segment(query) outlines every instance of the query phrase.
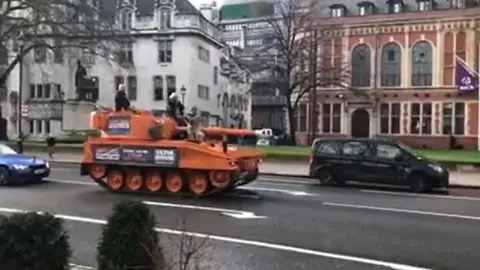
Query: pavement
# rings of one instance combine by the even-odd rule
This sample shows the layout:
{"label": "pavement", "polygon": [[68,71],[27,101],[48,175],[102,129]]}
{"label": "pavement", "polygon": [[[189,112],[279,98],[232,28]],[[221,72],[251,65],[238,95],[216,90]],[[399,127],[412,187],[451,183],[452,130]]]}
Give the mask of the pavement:
{"label": "pavement", "polygon": [[[265,160],[260,164],[259,169],[260,173],[263,174],[275,176],[289,176],[301,178],[307,177],[309,168],[307,162],[299,161],[271,161]],[[480,172],[470,171],[450,171],[450,185],[456,187],[480,187]],[[60,162],[79,163],[83,157],[78,153],[62,153],[57,153],[51,161]],[[26,154],[31,154],[39,157],[48,158],[46,154],[41,152],[26,152]]]}
{"label": "pavement", "polygon": [[[260,176],[259,180],[230,193],[207,198],[177,198],[168,196],[124,195],[110,193],[97,186],[89,178],[79,176],[79,165],[52,163],[52,174],[43,184],[0,188],[0,214],[23,210],[50,212],[65,220],[74,252],[72,262],[78,266],[95,266],[95,250],[104,222],[114,204],[125,199],[139,200],[147,204],[157,218],[157,225],[162,245],[168,250],[175,249],[185,235],[177,230],[187,231],[189,236],[199,244],[206,238],[207,245],[203,251],[202,263],[212,269],[238,270],[349,269],[356,270],[375,269],[420,270],[433,269],[472,270],[479,269],[480,261],[479,245],[480,225],[480,189],[449,189],[449,193],[416,194],[397,189],[390,189],[366,186],[328,187],[315,185],[293,177]],[[179,226],[184,220],[186,227]],[[168,258],[175,256],[169,253]]]}

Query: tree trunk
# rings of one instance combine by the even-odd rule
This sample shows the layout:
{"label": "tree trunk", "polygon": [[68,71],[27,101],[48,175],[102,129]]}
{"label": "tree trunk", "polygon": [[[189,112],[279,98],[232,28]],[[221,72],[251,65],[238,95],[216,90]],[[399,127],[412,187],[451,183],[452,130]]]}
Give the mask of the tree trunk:
{"label": "tree trunk", "polygon": [[296,144],[296,126],[294,114],[294,109],[289,99],[287,99],[287,111],[289,123],[289,127],[290,141],[291,145],[295,146]]}

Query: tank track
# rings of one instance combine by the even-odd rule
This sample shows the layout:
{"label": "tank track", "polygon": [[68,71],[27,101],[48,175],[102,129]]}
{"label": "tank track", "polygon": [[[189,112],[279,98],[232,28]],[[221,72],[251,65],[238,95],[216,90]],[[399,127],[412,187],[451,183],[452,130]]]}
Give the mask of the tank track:
{"label": "tank track", "polygon": [[[184,197],[206,197],[231,191],[235,189],[236,187],[248,184],[256,179],[258,174],[258,168],[257,170],[257,174],[248,176],[248,174],[244,172],[234,172],[233,178],[229,185],[223,188],[218,188],[211,185],[207,192],[200,194],[195,194],[188,189],[188,185],[184,185],[181,191],[177,192],[170,192],[165,187],[165,181],[163,184],[161,189],[157,191],[152,191],[148,190],[143,186],[138,190],[134,190],[128,189],[125,183],[123,185],[121,189],[112,189],[105,180],[105,177],[101,179],[97,179],[90,177],[86,168],[90,164],[81,164],[81,175],[88,176],[100,186],[105,189],[113,193],[122,194],[131,194],[163,196]],[[179,169],[163,168],[158,168],[160,172],[171,171],[179,171],[180,175],[186,169]],[[108,166],[109,170],[114,169],[123,171],[123,166],[108,164],[101,164]],[[152,168],[149,167],[135,166],[140,171]]]}

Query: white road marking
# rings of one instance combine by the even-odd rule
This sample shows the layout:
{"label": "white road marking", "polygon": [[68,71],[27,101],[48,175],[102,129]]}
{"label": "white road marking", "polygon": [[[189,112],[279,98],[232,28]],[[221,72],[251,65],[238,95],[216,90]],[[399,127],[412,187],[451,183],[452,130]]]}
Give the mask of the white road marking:
{"label": "white road marking", "polygon": [[480,217],[476,216],[471,216],[455,214],[444,213],[436,212],[425,211],[413,210],[397,208],[391,208],[371,206],[359,205],[347,204],[327,202],[321,203],[324,205],[337,207],[350,208],[361,209],[381,211],[402,213],[411,214],[424,215],[442,217],[449,218],[453,218],[480,221]]}
{"label": "white road marking", "polygon": [[93,267],[82,265],[71,263],[68,265],[70,266],[69,270],[95,270],[95,268]]}
{"label": "white road marking", "polygon": [[250,190],[266,191],[273,192],[277,192],[291,195],[296,196],[317,196],[317,194],[309,193],[302,191],[296,191],[281,189],[270,188],[258,187],[245,187],[241,186],[243,187],[237,187],[237,189]]}
{"label": "white road marking", "polygon": [[[156,232],[175,235],[185,235],[198,238],[204,238],[217,241],[265,248],[301,254],[347,261],[358,263],[383,267],[396,270],[431,270],[433,269],[412,266],[396,263],[358,257],[326,252],[303,248],[285,245],[243,239],[223,236],[211,235],[200,233],[168,229],[166,228],[156,228]],[[108,224],[106,220],[58,214],[54,217],[61,219],[86,223],[103,225]],[[27,212],[27,211],[19,209],[7,208],[0,208],[0,212],[16,213]]]}
{"label": "white road marking", "polygon": [[[284,179],[282,179],[274,178],[270,176],[263,176],[260,174],[258,179],[255,181],[262,182],[275,182],[289,184],[293,185],[302,184],[313,184],[317,182],[313,179],[311,180],[307,180],[304,178]],[[280,178],[285,177],[283,176],[277,176]]]}
{"label": "white road marking", "polygon": [[480,201],[480,197],[457,196],[448,195],[430,194],[418,194],[403,192],[386,191],[372,190],[364,189],[360,192],[376,194],[392,195],[403,196],[418,197],[433,198],[448,199],[459,200]]}
{"label": "white road marking", "polygon": [[45,181],[50,182],[60,183],[67,184],[83,185],[94,186],[98,186],[96,183],[87,181],[76,181],[64,180],[52,178],[44,178]]}
{"label": "white road marking", "polygon": [[208,207],[192,205],[177,204],[169,203],[157,202],[147,201],[143,201],[144,204],[151,206],[170,207],[175,208],[179,208],[199,210],[206,211],[219,212],[223,215],[232,217],[238,219],[264,219],[269,217],[263,216],[259,216],[252,212],[231,209],[219,208]]}

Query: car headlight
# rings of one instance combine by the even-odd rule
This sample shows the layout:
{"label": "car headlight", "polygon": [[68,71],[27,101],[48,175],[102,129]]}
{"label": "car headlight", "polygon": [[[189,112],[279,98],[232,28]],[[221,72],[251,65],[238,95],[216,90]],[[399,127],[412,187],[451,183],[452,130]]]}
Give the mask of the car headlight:
{"label": "car headlight", "polygon": [[45,164],[46,168],[50,168],[50,165],[48,161],[46,161]]}
{"label": "car headlight", "polygon": [[443,171],[442,167],[437,165],[429,164],[427,165],[433,170],[438,173],[442,173]]}
{"label": "car headlight", "polygon": [[28,168],[28,165],[23,165],[13,164],[15,165],[11,165],[14,169],[19,170],[24,170]]}

